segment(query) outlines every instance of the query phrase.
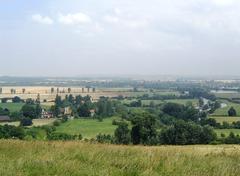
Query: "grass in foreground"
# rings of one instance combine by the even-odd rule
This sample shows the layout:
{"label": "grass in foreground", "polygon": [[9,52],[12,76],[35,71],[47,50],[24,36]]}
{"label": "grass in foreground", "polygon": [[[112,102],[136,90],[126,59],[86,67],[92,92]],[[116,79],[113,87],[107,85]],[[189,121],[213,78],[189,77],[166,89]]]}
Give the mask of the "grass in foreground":
{"label": "grass in foreground", "polygon": [[240,172],[240,146],[227,145],[211,146],[163,146],[159,147],[123,146],[92,144],[77,142],[41,142],[37,141],[33,142],[4,140],[0,140],[0,163],[5,163],[0,165],[0,175],[8,176],[13,175],[23,176],[54,175],[63,176],[67,175],[78,176],[137,176],[158,176],[160,175],[169,176],[238,176]]}
{"label": "grass in foreground", "polygon": [[106,134],[110,134],[110,135],[114,134],[114,132],[117,126],[112,125],[112,120],[115,118],[107,118],[100,122],[95,119],[77,119],[71,120],[67,122],[62,124],[58,127],[56,132],[61,132],[74,135],[75,134],[82,134],[83,138],[95,138],[99,133]]}

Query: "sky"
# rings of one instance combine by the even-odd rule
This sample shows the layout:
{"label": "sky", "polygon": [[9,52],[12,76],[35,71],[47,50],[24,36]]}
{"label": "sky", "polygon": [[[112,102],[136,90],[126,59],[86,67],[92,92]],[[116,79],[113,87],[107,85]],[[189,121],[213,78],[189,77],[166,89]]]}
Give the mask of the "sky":
{"label": "sky", "polygon": [[116,0],[37,0],[33,1],[19,0],[0,0],[0,75],[19,76],[70,76],[93,75],[198,75],[240,75],[240,0]]}

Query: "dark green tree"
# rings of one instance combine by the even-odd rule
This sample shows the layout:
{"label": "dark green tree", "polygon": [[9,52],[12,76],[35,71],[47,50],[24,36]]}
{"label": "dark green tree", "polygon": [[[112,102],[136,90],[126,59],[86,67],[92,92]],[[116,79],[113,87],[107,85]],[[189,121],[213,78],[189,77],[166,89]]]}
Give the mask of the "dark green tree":
{"label": "dark green tree", "polygon": [[115,142],[118,144],[125,144],[125,145],[130,143],[131,139],[130,130],[128,128],[128,124],[125,122],[120,122],[118,125],[117,130],[116,128],[114,135],[115,133]]}
{"label": "dark green tree", "polygon": [[228,111],[228,115],[232,117],[233,116],[237,116],[237,113],[235,109],[233,108],[235,107],[231,107]]}

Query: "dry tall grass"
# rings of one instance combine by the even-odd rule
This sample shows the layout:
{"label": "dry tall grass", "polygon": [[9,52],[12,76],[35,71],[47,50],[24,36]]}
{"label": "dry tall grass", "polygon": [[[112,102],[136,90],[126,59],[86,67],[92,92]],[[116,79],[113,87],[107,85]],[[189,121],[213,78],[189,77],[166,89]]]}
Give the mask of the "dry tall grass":
{"label": "dry tall grass", "polygon": [[76,142],[32,142],[22,141],[0,140],[0,175],[25,175],[46,175],[97,176],[138,176],[157,176],[161,175],[192,176],[237,176],[240,172],[240,146],[160,146],[162,147],[123,146],[105,145]]}

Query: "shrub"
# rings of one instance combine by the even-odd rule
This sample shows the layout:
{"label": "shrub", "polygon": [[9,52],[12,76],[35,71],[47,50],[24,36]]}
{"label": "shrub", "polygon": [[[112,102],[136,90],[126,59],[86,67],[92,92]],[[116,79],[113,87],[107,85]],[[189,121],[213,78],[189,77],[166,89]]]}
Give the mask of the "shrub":
{"label": "shrub", "polygon": [[79,139],[79,136],[67,134],[65,133],[52,133],[48,135],[48,139],[51,140],[61,140],[65,141],[70,140],[74,140]]}
{"label": "shrub", "polygon": [[59,120],[55,120],[53,123],[53,126],[60,126],[61,122]]}
{"label": "shrub", "polygon": [[20,126],[31,126],[33,124],[32,119],[28,118],[24,118],[20,120]]}

